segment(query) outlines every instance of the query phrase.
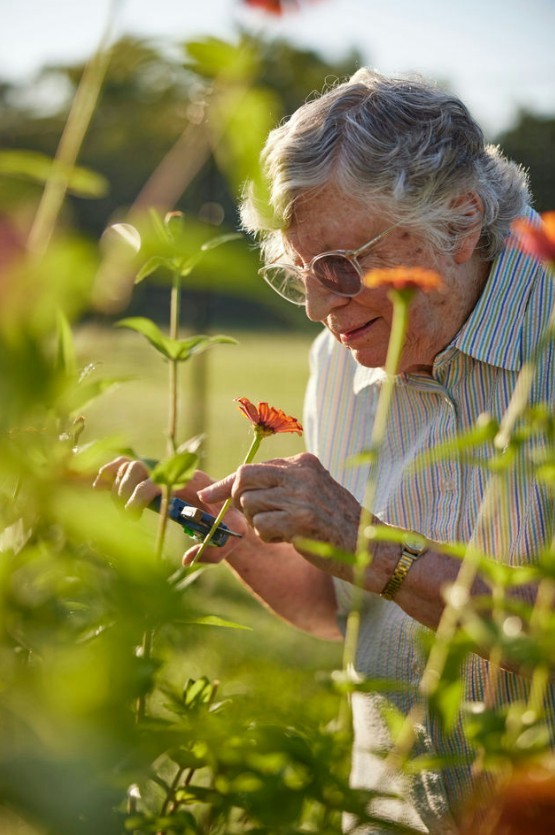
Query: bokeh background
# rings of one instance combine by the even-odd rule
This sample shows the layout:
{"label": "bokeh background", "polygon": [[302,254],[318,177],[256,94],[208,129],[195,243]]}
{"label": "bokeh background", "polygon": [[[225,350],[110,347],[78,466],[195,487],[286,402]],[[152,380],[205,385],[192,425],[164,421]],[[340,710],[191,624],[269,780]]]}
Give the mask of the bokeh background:
{"label": "bokeh background", "polygon": [[[263,122],[276,124],[316,91],[366,64],[385,72],[422,73],[463,97],[489,138],[529,170],[537,210],[555,209],[555,52],[555,4],[550,0],[467,0],[462,4],[437,0],[306,0],[299,9],[277,17],[248,7],[240,0],[95,0],[0,0],[0,231],[28,229],[43,189],[44,160],[55,155],[84,67],[102,39],[113,47],[102,90],[77,161],[97,176],[95,197],[70,194],[59,217],[59,234],[76,233],[84,254],[82,261],[68,245],[65,262],[52,252],[42,261],[35,291],[13,311],[26,324],[26,307],[50,315],[65,282],[72,294],[80,272],[92,269],[85,259],[111,224],[124,220],[161,162],[202,119],[210,86],[198,55],[209,38],[219,38],[256,56],[248,83],[265,94],[267,105],[234,141],[254,148]],[[154,650],[166,678],[180,688],[186,679],[220,679],[223,697],[244,700],[246,715],[305,728],[313,736],[336,715],[336,699],[321,682],[341,665],[341,648],[302,634],[272,617],[220,566],[205,572],[183,597],[190,620],[175,625],[148,583],[158,517],[145,513],[139,522],[101,504],[86,481],[78,495],[81,521],[71,511],[75,490],[62,489],[43,462],[56,462],[57,426],[40,448],[42,424],[33,423],[35,409],[43,421],[45,369],[58,381],[48,362],[53,335],[30,315],[29,345],[13,337],[9,312],[2,309],[6,356],[0,377],[4,419],[8,428],[15,395],[21,396],[21,456],[0,473],[4,517],[18,523],[6,484],[22,463],[38,484],[24,513],[33,516],[34,501],[44,516],[37,539],[2,562],[3,628],[0,654],[8,682],[0,700],[7,717],[0,747],[0,833],[23,835],[111,833],[101,814],[134,780],[145,779],[153,757],[148,749],[121,775],[130,750],[140,749],[126,708],[136,689],[160,676],[156,669],[130,665],[145,612],[169,621]],[[231,243],[211,266],[202,264],[183,282],[181,333],[231,334],[239,344],[218,346],[179,369],[179,439],[204,432],[200,465],[217,478],[230,472],[244,458],[251,432],[232,401],[239,396],[268,401],[301,419],[308,371],[308,350],[319,328],[306,322],[303,311],[281,302],[257,277],[258,255],[251,241]],[[72,322],[77,368],[95,379],[123,380],[83,407],[83,444],[108,437],[146,457],[162,458],[166,447],[168,363],[135,332],[113,327],[121,316],[147,316],[167,330],[170,293],[168,277],[161,271],[105,306],[85,305]],[[236,230],[240,173],[211,151],[169,205],[216,235]],[[103,561],[87,554],[84,543],[107,536],[121,573],[116,586]],[[261,454],[267,458],[300,453],[303,441],[296,436],[276,436],[265,441]],[[171,531],[167,558],[177,566],[188,543],[180,530]],[[197,615],[233,621],[248,629],[220,629],[196,621]],[[330,825],[305,831],[340,832],[336,815]],[[188,162],[185,154],[172,168],[177,176]],[[149,744],[158,752],[159,734],[155,726]],[[9,152],[36,152],[23,162]],[[321,755],[321,770],[328,773],[330,760]],[[111,785],[106,802],[103,779]],[[41,454],[26,456],[28,445]]]}
{"label": "bokeh background", "polygon": [[[363,61],[385,72],[418,71],[449,84],[464,98],[491,137],[513,125],[520,109],[540,115],[552,115],[555,107],[555,58],[552,47],[555,24],[555,7],[551,0],[532,0],[525,4],[516,0],[469,0],[465,4],[438,0],[391,0],[387,3],[370,0],[323,0],[308,4],[298,13],[275,18],[245,7],[237,0],[207,0],[197,3],[174,0],[124,0],[118,4],[116,35],[129,34],[169,46],[178,41],[209,34],[229,38],[240,28],[266,36],[285,38],[294,45],[320,51],[330,62],[345,58],[353,49],[360,53]],[[69,0],[1,0],[3,24],[0,33],[0,78],[18,83],[31,80],[43,66],[81,62],[94,49],[103,30],[111,4],[110,0],[73,2]],[[44,101],[56,94],[52,89],[39,92]]]}

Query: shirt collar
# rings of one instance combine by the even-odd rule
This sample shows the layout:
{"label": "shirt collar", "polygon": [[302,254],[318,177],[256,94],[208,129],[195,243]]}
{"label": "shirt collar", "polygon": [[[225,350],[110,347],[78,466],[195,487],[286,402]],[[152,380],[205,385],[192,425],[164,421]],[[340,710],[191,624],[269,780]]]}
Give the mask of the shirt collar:
{"label": "shirt collar", "polygon": [[[519,249],[515,236],[511,234],[507,240],[503,249],[493,262],[485,287],[474,309],[449,346],[437,356],[436,363],[441,364],[442,357],[451,353],[451,347],[456,348],[477,360],[509,370],[518,371],[522,364],[522,329],[529,296],[539,269],[539,261],[533,256],[527,255]],[[533,222],[539,220],[535,212],[529,208],[525,213],[525,218]]]}

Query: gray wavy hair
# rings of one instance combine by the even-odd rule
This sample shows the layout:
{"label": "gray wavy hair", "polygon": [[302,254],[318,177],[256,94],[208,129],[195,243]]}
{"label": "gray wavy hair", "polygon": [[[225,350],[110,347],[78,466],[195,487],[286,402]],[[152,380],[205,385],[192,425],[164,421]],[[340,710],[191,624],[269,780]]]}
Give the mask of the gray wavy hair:
{"label": "gray wavy hair", "polygon": [[299,196],[314,193],[333,182],[341,191],[372,210],[389,213],[403,225],[417,229],[442,251],[450,251],[456,244],[457,238],[475,223],[475,215],[468,212],[468,203],[460,198],[474,191],[483,204],[482,234],[479,245],[484,258],[493,258],[501,249],[512,221],[522,213],[530,198],[527,176],[521,167],[505,158],[497,147],[485,144],[483,133],[461,100],[419,77],[389,77],[363,67],[345,82],[340,83],[300,107],[289,119],[270,133],[260,159],[267,189],[265,197],[253,183],[247,184],[241,209],[241,217],[245,230],[260,235],[263,254],[268,262],[283,254],[282,232],[292,223],[295,200]]}

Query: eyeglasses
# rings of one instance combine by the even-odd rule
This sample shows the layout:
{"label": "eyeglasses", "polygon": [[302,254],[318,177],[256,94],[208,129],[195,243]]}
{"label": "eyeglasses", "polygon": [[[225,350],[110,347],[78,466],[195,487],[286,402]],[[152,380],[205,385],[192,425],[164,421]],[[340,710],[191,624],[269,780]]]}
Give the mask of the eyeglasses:
{"label": "eyeglasses", "polygon": [[354,297],[361,292],[364,272],[358,259],[400,224],[396,223],[355,250],[338,250],[325,252],[315,256],[305,268],[289,264],[276,263],[260,268],[259,273],[272,289],[289,302],[299,306],[305,305],[307,296],[305,276],[310,275],[328,290],[339,296]]}

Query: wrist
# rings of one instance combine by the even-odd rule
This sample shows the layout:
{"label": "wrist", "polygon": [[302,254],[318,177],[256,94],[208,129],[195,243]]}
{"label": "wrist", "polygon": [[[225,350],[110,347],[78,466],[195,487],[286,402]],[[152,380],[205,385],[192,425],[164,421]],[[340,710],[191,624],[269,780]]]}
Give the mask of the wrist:
{"label": "wrist", "polygon": [[380,596],[387,600],[394,600],[404,583],[415,562],[418,560],[427,549],[428,545],[427,540],[422,535],[408,530],[397,552],[397,560],[391,573],[381,591]]}

